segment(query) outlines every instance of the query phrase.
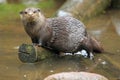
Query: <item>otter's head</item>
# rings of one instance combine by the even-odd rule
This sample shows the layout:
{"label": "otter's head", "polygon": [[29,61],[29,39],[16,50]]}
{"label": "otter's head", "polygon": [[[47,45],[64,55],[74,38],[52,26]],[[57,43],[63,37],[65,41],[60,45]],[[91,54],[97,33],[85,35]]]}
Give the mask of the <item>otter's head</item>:
{"label": "otter's head", "polygon": [[36,21],[40,19],[42,20],[44,17],[39,8],[26,8],[26,9],[20,12],[20,14],[22,21],[31,22]]}

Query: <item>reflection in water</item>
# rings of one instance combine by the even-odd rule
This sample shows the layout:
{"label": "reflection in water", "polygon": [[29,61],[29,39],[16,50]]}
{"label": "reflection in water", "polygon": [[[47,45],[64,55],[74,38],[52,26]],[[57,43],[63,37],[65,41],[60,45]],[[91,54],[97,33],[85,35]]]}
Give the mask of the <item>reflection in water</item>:
{"label": "reflection in water", "polygon": [[19,58],[18,60],[17,48],[16,46],[20,45],[23,43],[31,43],[30,39],[26,34],[20,22],[21,21],[15,21],[14,25],[12,22],[9,26],[6,22],[5,26],[0,24],[0,80],[42,80],[47,76],[54,73],[62,72],[81,71],[85,71],[94,72],[102,75],[109,78],[111,80],[113,80],[120,79],[120,62],[119,64],[120,58],[120,37],[120,33],[118,28],[120,27],[120,22],[119,24],[120,18],[120,11],[112,11],[105,14],[92,19],[92,20],[86,23],[87,28],[90,34],[91,34],[101,41],[105,50],[109,52],[113,53],[113,55],[111,55],[108,53],[99,54],[95,54],[95,62],[89,59],[86,59],[80,56],[74,56],[68,55],[70,56],[61,57],[55,56],[55,57],[32,64],[27,64],[20,62]]}
{"label": "reflection in water", "polygon": [[115,12],[111,17],[112,22],[115,27],[117,33],[120,37],[120,15],[116,15],[119,14],[120,14],[120,12],[116,14]]}
{"label": "reflection in water", "polygon": [[[56,57],[45,60],[34,64],[23,64],[19,67],[19,71],[21,78],[21,79],[28,80],[42,80],[47,76],[54,73],[63,72],[65,72],[78,71],[76,72],[81,71],[88,71],[89,67],[90,69],[90,63],[89,65],[86,61],[88,60],[84,61],[84,58],[83,60],[81,56],[81,58],[77,56],[72,56],[60,57],[56,56]],[[91,60],[88,61],[92,64],[96,64]]]}
{"label": "reflection in water", "polygon": [[35,65],[33,64],[24,64],[19,67],[21,79],[24,80],[37,80],[37,76],[38,72]]}
{"label": "reflection in water", "polygon": [[98,39],[100,39],[104,34],[106,32],[110,25],[111,21],[106,19],[102,19],[106,16],[103,15],[101,16],[97,17],[99,18],[94,18],[94,19],[88,22],[87,26],[88,30],[90,33],[91,34],[97,38]]}

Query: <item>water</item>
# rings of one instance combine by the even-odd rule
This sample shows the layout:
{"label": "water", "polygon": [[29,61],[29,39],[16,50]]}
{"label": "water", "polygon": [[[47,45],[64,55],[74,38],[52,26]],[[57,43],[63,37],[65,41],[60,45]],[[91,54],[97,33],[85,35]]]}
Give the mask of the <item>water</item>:
{"label": "water", "polygon": [[19,60],[18,55],[18,51],[17,49],[20,44],[25,43],[31,44],[31,41],[27,34],[25,32],[23,28],[22,24],[19,19],[15,20],[14,21],[11,17],[11,20],[6,19],[4,23],[0,23],[0,80],[42,80],[47,76],[51,74],[60,72],[79,71],[87,71],[97,73],[103,75],[111,80],[115,80],[120,79],[120,62],[119,64],[120,58],[120,15],[120,11],[116,10],[111,10],[104,14],[90,20],[89,22],[85,23],[85,24],[87,27],[89,33],[97,38],[102,44],[106,52],[107,53],[99,54],[95,54],[95,62],[89,59],[83,58],[84,57],[74,56],[56,57],[47,59],[33,64],[23,63]]}

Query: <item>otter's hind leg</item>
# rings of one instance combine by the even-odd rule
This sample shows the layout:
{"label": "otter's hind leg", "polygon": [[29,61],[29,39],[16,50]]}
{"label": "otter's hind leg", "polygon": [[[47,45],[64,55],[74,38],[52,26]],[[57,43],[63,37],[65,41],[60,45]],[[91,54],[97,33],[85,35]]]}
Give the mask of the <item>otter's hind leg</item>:
{"label": "otter's hind leg", "polygon": [[[93,59],[94,58],[93,53],[93,48],[91,43],[90,38],[86,38],[86,40],[85,38],[79,47],[79,51],[80,49],[82,53],[82,49],[83,50],[85,50],[88,55],[87,56],[88,58]],[[83,52],[84,52],[85,51],[83,51]]]}
{"label": "otter's hind leg", "polygon": [[82,56],[84,56],[86,58],[90,58],[92,61],[94,58],[93,52],[88,50],[89,49],[84,49],[80,51]]}
{"label": "otter's hind leg", "polygon": [[38,37],[33,37],[35,38],[31,38],[33,45],[37,46],[41,47],[39,46],[44,46],[42,40],[37,38]]}

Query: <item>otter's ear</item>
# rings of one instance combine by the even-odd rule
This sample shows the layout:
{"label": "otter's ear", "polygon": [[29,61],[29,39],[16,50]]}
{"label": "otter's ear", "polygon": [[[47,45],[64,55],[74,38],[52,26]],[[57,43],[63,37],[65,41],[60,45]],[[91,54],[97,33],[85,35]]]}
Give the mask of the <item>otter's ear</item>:
{"label": "otter's ear", "polygon": [[18,12],[21,14],[23,14],[23,11]]}

